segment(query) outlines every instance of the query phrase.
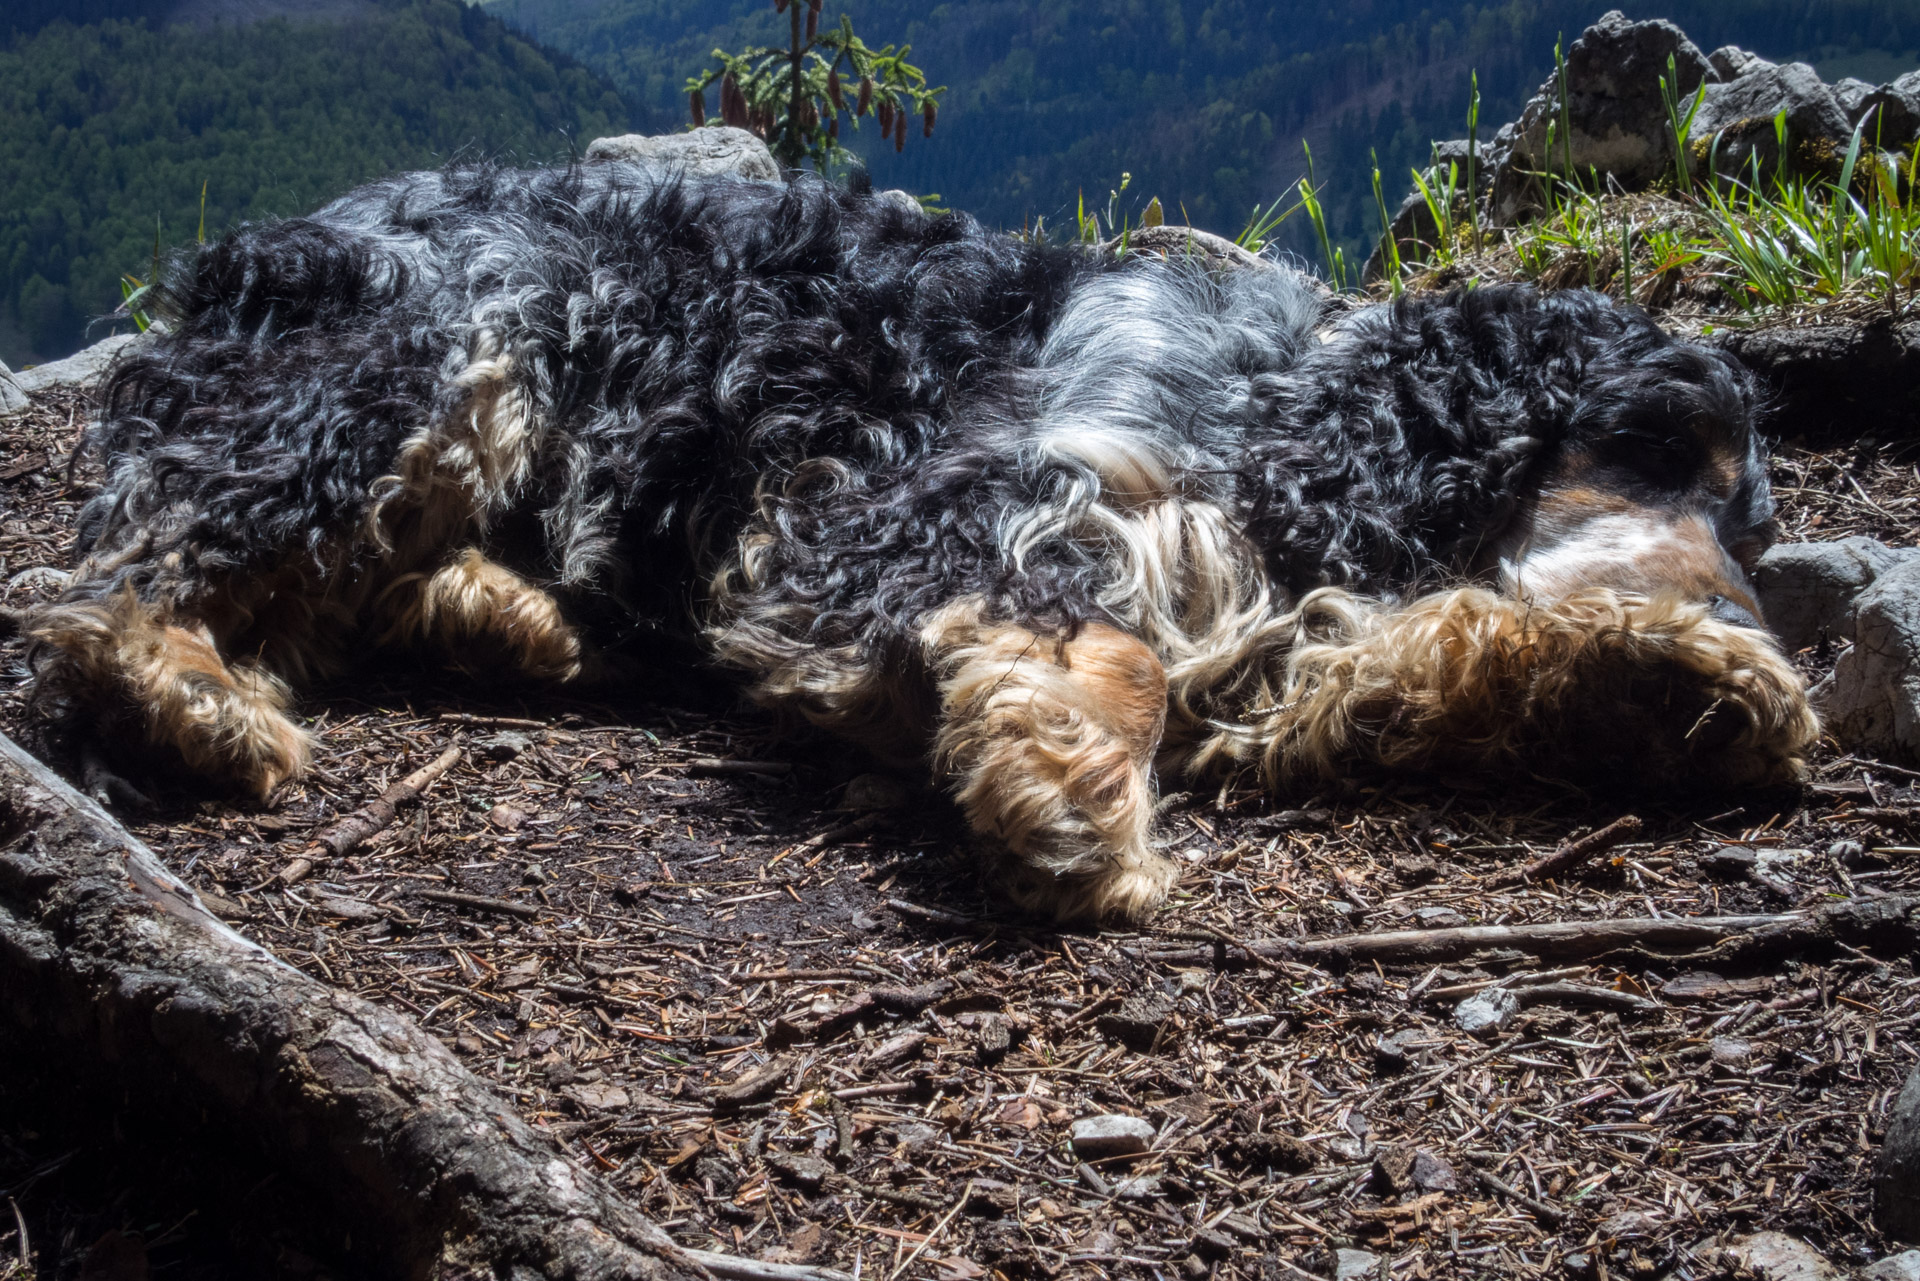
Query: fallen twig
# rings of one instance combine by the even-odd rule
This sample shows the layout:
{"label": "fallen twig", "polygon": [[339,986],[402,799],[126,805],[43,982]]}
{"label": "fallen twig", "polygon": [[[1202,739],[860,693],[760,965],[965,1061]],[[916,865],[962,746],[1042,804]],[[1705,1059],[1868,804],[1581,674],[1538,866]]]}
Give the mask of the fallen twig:
{"label": "fallen twig", "polygon": [[1563,875],[1584,864],[1599,854],[1638,835],[1643,829],[1642,820],[1633,815],[1626,815],[1582,837],[1564,842],[1551,853],[1533,862],[1523,869],[1492,878],[1490,884],[1497,886],[1552,879]]}
{"label": "fallen twig", "polygon": [[1524,1193],[1481,1166],[1472,1165],[1475,1175],[1492,1190],[1553,1224],[1563,1222],[1568,1216],[1568,1211]]}
{"label": "fallen twig", "polygon": [[685,763],[688,773],[693,776],[715,776],[746,775],[772,777],[783,777],[792,773],[794,767],[788,762],[765,761],[723,758],[696,758]]}
{"label": "fallen twig", "polygon": [[706,1250],[683,1248],[681,1252],[689,1259],[699,1264],[715,1276],[734,1281],[855,1281],[850,1274],[831,1268],[808,1265],[782,1264],[744,1258]]}
{"label": "fallen twig", "polygon": [[865,833],[887,821],[891,816],[888,812],[876,810],[803,840],[797,848],[816,848],[842,842],[853,836]]}
{"label": "fallen twig", "polygon": [[533,919],[547,909],[536,905],[459,892],[430,889],[419,889],[412,892],[415,896],[433,901],[494,913],[509,915],[524,919]]}
{"label": "fallen twig", "polygon": [[432,761],[389,787],[371,802],[341,819],[314,838],[309,847],[282,870],[279,880],[290,886],[310,874],[317,862],[341,857],[356,849],[392,823],[400,806],[417,798],[460,759],[463,749],[457,744],[449,747]]}

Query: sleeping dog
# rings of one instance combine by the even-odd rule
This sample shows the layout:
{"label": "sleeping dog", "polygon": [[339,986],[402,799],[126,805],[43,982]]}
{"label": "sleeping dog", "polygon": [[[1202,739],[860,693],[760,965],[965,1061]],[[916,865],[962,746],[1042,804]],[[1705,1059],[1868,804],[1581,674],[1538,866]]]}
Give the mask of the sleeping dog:
{"label": "sleeping dog", "polygon": [[1013,898],[1062,919],[1138,918],[1162,901],[1174,872],[1150,841],[1156,779],[1252,770],[1280,789],[1353,768],[1538,772],[1692,785],[1756,785],[1795,777],[1817,730],[1800,681],[1762,627],[1746,574],[1772,535],[1753,384],[1736,364],[1596,295],[1497,286],[1334,314],[1311,280],[1264,261],[1226,269],[1198,254],[1126,254],[1012,237],[804,177],[781,185],[607,164],[553,171],[454,169],[380,181],[303,218],[244,228],[179,265],[165,289],[166,333],[115,369],[91,439],[107,480],[84,510],[71,585],[27,621],[38,699],[55,713],[126,712],[192,767],[266,795],[303,769],[310,743],[289,709],[292,688],[373,646],[436,646],[461,665],[560,683],[639,678],[665,638],[692,638],[756,697],[897,758],[926,759],[1001,859]]}

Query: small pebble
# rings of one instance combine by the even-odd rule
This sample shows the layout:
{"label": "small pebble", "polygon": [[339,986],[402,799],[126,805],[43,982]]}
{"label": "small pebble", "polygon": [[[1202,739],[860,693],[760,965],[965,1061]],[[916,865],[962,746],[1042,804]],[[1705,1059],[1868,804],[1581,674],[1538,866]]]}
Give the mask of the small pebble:
{"label": "small pebble", "polygon": [[1108,1114],[1084,1118],[1073,1123],[1069,1134],[1076,1157],[1084,1161],[1094,1161],[1108,1158],[1136,1156],[1146,1153],[1151,1147],[1157,1130],[1151,1123],[1140,1118],[1114,1114]]}
{"label": "small pebble", "polygon": [[1463,1031],[1477,1035],[1499,1031],[1506,1026],[1519,1014],[1520,1004],[1516,995],[1506,988],[1494,987],[1469,996],[1462,1000],[1454,1011],[1455,1022]]}

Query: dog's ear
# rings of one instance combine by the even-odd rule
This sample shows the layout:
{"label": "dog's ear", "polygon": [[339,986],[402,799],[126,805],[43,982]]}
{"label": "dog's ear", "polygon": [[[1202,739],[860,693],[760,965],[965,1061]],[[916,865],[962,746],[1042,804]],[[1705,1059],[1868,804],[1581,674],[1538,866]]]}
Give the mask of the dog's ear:
{"label": "dog's ear", "polygon": [[869,169],[863,164],[855,166],[849,173],[846,180],[847,190],[852,194],[858,196],[867,196],[873,193],[873,181]]}

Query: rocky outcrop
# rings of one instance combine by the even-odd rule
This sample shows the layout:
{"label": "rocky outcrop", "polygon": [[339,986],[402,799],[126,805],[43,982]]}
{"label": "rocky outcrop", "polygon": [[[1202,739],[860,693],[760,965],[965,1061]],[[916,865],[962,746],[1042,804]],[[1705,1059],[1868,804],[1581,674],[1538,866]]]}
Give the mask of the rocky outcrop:
{"label": "rocky outcrop", "polygon": [[1826,729],[1848,750],[1895,760],[1920,760],[1920,549],[1890,547],[1860,536],[1827,543],[1778,545],[1763,556],[1754,574],[1756,593],[1769,626],[1790,652],[1814,645],[1850,643],[1829,673],[1809,693]]}
{"label": "rocky outcrop", "polygon": [[[1694,169],[1704,172],[1708,160],[1723,175],[1746,176],[1757,161],[1761,173],[1771,175],[1780,163],[1798,173],[1827,174],[1836,172],[1850,140],[1852,124],[1838,97],[1806,63],[1771,64],[1756,59],[1731,81],[1708,84],[1690,133]],[[1785,154],[1781,151],[1776,119],[1784,119]],[[1662,133],[1672,132],[1663,118]]]}
{"label": "rocky outcrop", "polygon": [[615,161],[680,168],[693,177],[729,174],[756,181],[780,181],[782,171],[764,142],[752,133],[736,127],[714,124],[675,134],[655,136],[632,134],[601,138],[589,144],[584,157],[589,163]]}
{"label": "rocky outcrop", "polygon": [[1920,318],[1884,318],[1718,330],[1706,340],[1725,349],[1762,377],[1769,391],[1765,429],[1776,437],[1816,440],[1842,439],[1885,430],[1891,424],[1920,422]]}
{"label": "rocky outcrop", "polygon": [[1838,658],[1833,673],[1816,685],[1809,695],[1827,728],[1848,750],[1895,760],[1920,760],[1920,560],[1907,557],[1880,574],[1855,598],[1852,625],[1854,645]]}
{"label": "rocky outcrop", "polygon": [[[1646,188],[1674,173],[1674,138],[1659,80],[1667,76],[1683,109],[1695,93],[1704,90],[1689,136],[1689,166],[1700,173],[1710,160],[1722,174],[1745,173],[1757,158],[1764,173],[1780,162],[1797,173],[1830,175],[1836,172],[1856,126],[1865,121],[1864,143],[1898,153],[1920,139],[1920,70],[1878,88],[1853,79],[1829,86],[1805,63],[1777,64],[1731,45],[1703,55],[1678,27],[1664,20],[1632,21],[1612,10],[1584,32],[1567,51],[1564,87],[1557,73],[1542,85],[1516,120],[1499,131],[1488,148],[1491,189],[1485,208],[1492,225],[1510,225],[1538,211],[1544,174],[1598,175],[1627,192]],[[1784,114],[1786,150],[1782,154],[1774,122]]]}
{"label": "rocky outcrop", "polygon": [[[1673,59],[1680,95],[1691,95],[1714,71],[1707,58],[1674,24],[1661,20],[1631,22],[1618,9],[1605,15],[1573,42],[1566,56],[1564,115],[1570,130],[1556,123],[1563,117],[1562,87],[1557,76],[1549,78],[1524,108],[1519,119],[1497,136],[1490,211],[1495,224],[1507,225],[1539,209],[1540,174],[1574,174],[1607,173],[1628,190],[1644,188],[1672,169],[1673,157],[1667,111],[1658,83]],[[1550,124],[1555,137],[1548,148]]]}

